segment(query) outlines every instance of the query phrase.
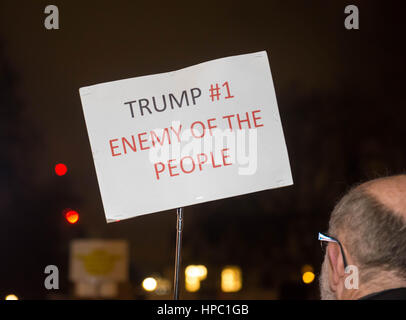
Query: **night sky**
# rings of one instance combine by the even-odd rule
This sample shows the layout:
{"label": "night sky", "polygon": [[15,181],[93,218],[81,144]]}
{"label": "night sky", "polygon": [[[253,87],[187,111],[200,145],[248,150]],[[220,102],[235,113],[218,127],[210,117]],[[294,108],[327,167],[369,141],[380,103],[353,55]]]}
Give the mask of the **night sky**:
{"label": "night sky", "polygon": [[[213,59],[264,50],[268,53],[294,180],[293,186],[186,207],[183,246],[183,264],[206,264],[210,274],[201,291],[189,298],[222,298],[215,275],[224,265],[235,264],[242,266],[244,280],[243,290],[230,298],[318,298],[317,282],[305,287],[300,281],[300,269],[305,264],[312,264],[317,272],[322,258],[316,232],[326,230],[330,211],[338,199],[351,184],[381,175],[405,172],[406,146],[404,83],[405,67],[405,22],[399,1],[265,1],[261,4],[248,1],[197,2],[119,1],[51,1],[59,7],[60,30],[45,30],[44,25],[46,1],[22,1],[0,0],[0,7],[0,249],[2,253],[0,269],[0,298],[13,291],[23,298],[50,298],[43,285],[45,265],[57,264],[61,275],[60,297],[71,298],[72,284],[67,280],[69,241],[75,238],[116,238],[129,240],[130,246],[130,276],[132,292],[136,292],[142,279],[152,273],[158,273],[171,279],[174,259],[176,211],[155,213],[112,224],[106,224],[78,90],[87,85],[145,75],[171,71]],[[357,5],[360,12],[360,30],[344,29],[344,7],[349,4]],[[80,223],[68,226],[62,212],[67,207],[80,212]],[[57,162],[65,163],[69,170],[67,176],[57,177],[52,169]]]}

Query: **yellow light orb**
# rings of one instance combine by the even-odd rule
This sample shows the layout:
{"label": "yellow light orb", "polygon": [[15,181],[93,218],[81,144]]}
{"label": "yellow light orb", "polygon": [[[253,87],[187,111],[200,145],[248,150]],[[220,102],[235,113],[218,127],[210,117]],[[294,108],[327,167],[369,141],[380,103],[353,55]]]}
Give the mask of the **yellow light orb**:
{"label": "yellow light orb", "polygon": [[221,288],[223,292],[238,292],[242,287],[242,273],[241,269],[237,266],[228,266],[223,269],[221,273]]}
{"label": "yellow light orb", "polygon": [[5,299],[6,300],[19,300],[17,296],[13,294],[10,294],[6,296]]}
{"label": "yellow light orb", "polygon": [[307,271],[309,272],[305,272],[302,276],[302,279],[305,284],[309,284],[313,282],[315,278],[315,274],[313,272]]}
{"label": "yellow light orb", "polygon": [[185,272],[185,287],[187,291],[191,292],[195,292],[199,290],[200,288],[200,282],[206,279],[207,275],[207,270],[206,266],[202,265],[190,265],[186,267]]}

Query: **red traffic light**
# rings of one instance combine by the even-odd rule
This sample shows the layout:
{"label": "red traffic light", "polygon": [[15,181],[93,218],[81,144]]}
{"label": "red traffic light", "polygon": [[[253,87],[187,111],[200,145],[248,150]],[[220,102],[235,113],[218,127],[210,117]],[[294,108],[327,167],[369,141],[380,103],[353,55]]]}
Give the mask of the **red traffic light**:
{"label": "red traffic light", "polygon": [[56,163],[54,170],[55,168],[55,172],[58,176],[62,176],[66,174],[67,172],[67,167],[66,165],[62,163],[58,163],[57,165]]}
{"label": "red traffic light", "polygon": [[65,213],[65,217],[67,221],[71,224],[75,224],[79,219],[79,213],[73,210],[69,210]]}

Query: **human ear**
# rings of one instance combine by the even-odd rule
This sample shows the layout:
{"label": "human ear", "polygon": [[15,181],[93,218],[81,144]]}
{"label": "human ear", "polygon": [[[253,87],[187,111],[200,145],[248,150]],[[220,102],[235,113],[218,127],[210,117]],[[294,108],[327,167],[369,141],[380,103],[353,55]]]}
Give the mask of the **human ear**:
{"label": "human ear", "polygon": [[330,243],[327,248],[327,253],[330,264],[329,282],[330,286],[333,291],[337,291],[340,281],[344,276],[345,273],[343,259],[339,245],[336,243]]}

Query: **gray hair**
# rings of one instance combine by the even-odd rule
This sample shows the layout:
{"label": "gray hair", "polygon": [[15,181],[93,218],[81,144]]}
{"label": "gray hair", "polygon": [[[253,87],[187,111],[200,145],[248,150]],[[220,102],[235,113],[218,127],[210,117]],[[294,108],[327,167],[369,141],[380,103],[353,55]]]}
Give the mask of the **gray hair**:
{"label": "gray hair", "polygon": [[339,239],[355,261],[360,271],[360,276],[364,281],[368,281],[381,270],[392,271],[399,277],[406,280],[406,222],[401,215],[395,212],[381,203],[361,187],[357,186],[349,191],[337,204],[334,209],[331,216],[329,226],[329,231],[330,235]]}

